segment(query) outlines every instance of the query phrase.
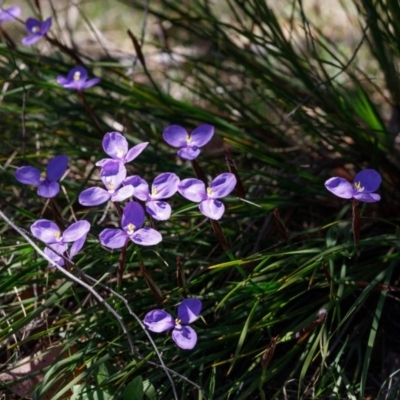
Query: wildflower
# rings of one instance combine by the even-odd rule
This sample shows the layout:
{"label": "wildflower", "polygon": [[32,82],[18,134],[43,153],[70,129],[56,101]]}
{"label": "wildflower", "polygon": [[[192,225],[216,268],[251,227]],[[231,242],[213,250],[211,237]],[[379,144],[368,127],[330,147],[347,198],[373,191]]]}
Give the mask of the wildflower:
{"label": "wildflower", "polygon": [[176,174],[167,172],[168,173],[163,173],[156,177],[152,185],[151,194],[149,191],[149,186],[147,183],[136,188],[135,195],[138,199],[146,202],[146,211],[154,218],[158,220],[168,220],[171,214],[171,206],[161,199],[168,198],[175,194],[178,188],[179,180],[178,176]]}
{"label": "wildflower", "polygon": [[49,198],[55,197],[59,193],[60,187],[59,183],[57,182],[63,175],[67,169],[68,159],[67,155],[59,155],[50,160],[47,166],[46,171],[41,173],[37,168],[30,166],[25,166],[18,168],[15,174],[16,179],[21,183],[31,185],[38,186],[37,192],[40,197]]}
{"label": "wildflower", "polygon": [[102,245],[109,248],[114,249],[123,247],[126,243],[128,239],[139,245],[146,246],[155,245],[161,242],[162,238],[161,234],[157,231],[151,228],[140,228],[144,222],[145,216],[143,208],[138,202],[128,202],[123,211],[121,226],[122,224],[122,229],[113,229],[107,228],[101,232],[99,238]]}
{"label": "wildflower", "polygon": [[21,11],[20,7],[16,6],[11,6],[10,8],[4,9],[0,7],[0,24],[7,21],[10,21],[19,17]]}
{"label": "wildflower", "polygon": [[29,35],[21,40],[23,44],[29,46],[34,44],[47,34],[52,24],[52,18],[50,17],[42,22],[34,18],[28,18],[25,23],[27,31],[28,31]]}
{"label": "wildflower", "polygon": [[176,125],[172,125],[166,128],[163,132],[164,140],[171,146],[180,148],[178,155],[184,159],[189,160],[194,160],[200,153],[200,147],[202,147],[210,141],[214,133],[214,127],[207,124],[199,125],[190,135],[183,127]]}
{"label": "wildflower", "polygon": [[182,180],[178,186],[178,192],[184,197],[193,202],[200,202],[199,207],[200,211],[207,217],[211,219],[217,220],[221,218],[225,210],[223,203],[217,200],[230,194],[234,190],[236,183],[236,177],[231,173],[223,173],[218,176],[211,182],[210,186],[206,189],[205,185],[202,181],[192,178]]}
{"label": "wildflower", "polygon": [[90,228],[90,224],[88,221],[84,220],[79,221],[72,224],[62,233],[58,227],[54,222],[44,219],[40,219],[31,225],[31,231],[34,236],[49,246],[51,248],[46,248],[44,252],[48,255],[48,257],[61,266],[64,265],[64,260],[62,257],[51,250],[52,249],[62,255],[68,248],[68,243],[73,242],[68,257],[71,259],[81,249],[85,241]]}
{"label": "wildflower", "polygon": [[[79,203],[85,206],[93,206],[98,205],[110,200],[114,202],[119,202],[124,200],[133,195],[134,191],[133,185],[129,185],[119,188],[126,177],[126,168],[119,168],[119,163],[112,160],[105,164],[101,173],[101,178],[106,189],[95,187],[87,189],[81,192],[79,196]],[[114,171],[117,170],[116,175],[112,175],[108,170]]]}
{"label": "wildflower", "polygon": [[57,77],[57,83],[67,89],[76,90],[80,91],[87,88],[91,87],[97,84],[100,80],[100,78],[93,78],[88,80],[88,76],[87,71],[83,66],[77,66],[70,70],[67,76],[68,77],[60,76]]}
{"label": "wildflower", "polygon": [[177,346],[183,349],[190,350],[194,348],[197,342],[197,335],[193,328],[187,325],[195,321],[201,312],[202,303],[199,299],[189,298],[182,301],[178,307],[177,316],[178,316],[175,320],[170,314],[163,310],[157,309],[153,310],[146,314],[143,323],[150,331],[158,333],[173,329],[172,333],[172,337]]}
{"label": "wildflower", "polygon": [[[110,132],[105,134],[102,143],[104,151],[114,160],[119,161],[123,165],[134,160],[147,146],[149,142],[144,142],[137,145],[128,150],[128,143],[125,137],[121,134],[117,132]],[[102,159],[95,164],[98,166],[102,167],[111,159]]]}
{"label": "wildflower", "polygon": [[362,202],[376,202],[380,200],[380,195],[374,193],[379,187],[382,181],[382,179],[379,173],[373,169],[365,169],[356,174],[353,184],[349,182],[345,179],[340,177],[335,177],[328,179],[325,183],[325,187],[332,193],[341,198],[349,199],[353,198]]}

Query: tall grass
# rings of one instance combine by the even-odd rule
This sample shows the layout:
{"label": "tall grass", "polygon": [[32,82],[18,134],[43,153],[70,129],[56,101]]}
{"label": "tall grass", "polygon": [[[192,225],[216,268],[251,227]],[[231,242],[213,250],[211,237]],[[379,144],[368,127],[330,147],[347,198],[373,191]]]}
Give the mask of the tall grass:
{"label": "tall grass", "polygon": [[[343,13],[351,22],[351,38],[336,34],[335,27],[350,24],[328,19],[321,22],[318,9],[304,9],[299,1],[283,2],[282,6],[259,0],[229,0],[225,2],[145,1],[120,2],[124,22],[128,14],[141,25],[118,26],[121,43],[131,46],[129,57],[101,50],[90,53],[75,40],[67,40],[59,10],[53,14],[54,24],[48,40],[42,47],[24,48],[18,44],[18,22],[3,24],[1,29],[15,42],[15,46],[4,36],[0,46],[1,92],[0,205],[5,217],[0,224],[0,325],[1,361],[5,373],[21,360],[50,348],[58,350],[43,371],[30,370],[18,379],[25,381],[42,372],[34,383],[33,398],[128,399],[152,399],[191,398],[220,399],[371,398],[394,399],[399,396],[396,361],[398,354],[399,201],[399,179],[398,144],[400,99],[398,90],[399,6],[395,0],[368,0],[343,4]],[[238,191],[224,201],[228,209],[220,222],[230,250],[224,251],[209,222],[185,199],[174,196],[172,219],[157,225],[165,240],[155,248],[129,247],[121,288],[117,284],[118,251],[108,251],[99,244],[98,235],[105,225],[118,226],[118,217],[111,207],[83,207],[76,201],[81,190],[99,183],[95,162],[104,157],[101,142],[104,132],[122,131],[132,145],[145,141],[151,144],[128,168],[150,182],[162,171],[176,172],[181,179],[195,176],[188,162],[181,161],[162,139],[162,129],[173,123],[191,129],[203,122],[216,126],[216,138],[203,151],[198,163],[209,179],[235,165],[247,195],[242,200]],[[17,167],[28,164],[43,168],[53,155],[68,154],[70,162],[57,205],[66,224],[84,218],[93,223],[88,240],[70,272],[76,280],[48,268],[48,261],[12,225],[29,232],[29,226],[39,218],[52,219],[51,208],[36,196],[34,189],[20,185],[13,176]],[[161,307],[175,315],[175,306],[186,296],[203,299],[202,317],[194,324],[199,342],[191,352],[178,349],[168,334],[146,334],[140,322],[148,311]],[[362,168],[374,168],[383,176],[380,203],[360,205],[360,243],[354,244],[351,203],[334,197],[324,187],[324,181],[333,175],[350,178]],[[78,61],[102,79],[101,84],[84,92],[84,104],[76,92],[64,90],[54,82],[58,74],[65,75]],[[89,11],[78,13],[101,48],[95,27],[103,12]],[[5,398],[16,392],[16,379],[2,384]],[[48,3],[45,10],[56,10],[56,4]]]}

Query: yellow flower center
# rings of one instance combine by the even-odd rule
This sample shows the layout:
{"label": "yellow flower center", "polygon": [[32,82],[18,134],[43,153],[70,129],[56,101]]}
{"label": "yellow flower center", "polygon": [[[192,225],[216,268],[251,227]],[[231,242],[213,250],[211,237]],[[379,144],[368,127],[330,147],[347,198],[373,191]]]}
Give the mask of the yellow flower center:
{"label": "yellow flower center", "polygon": [[117,150],[117,156],[118,158],[122,158],[124,154],[123,150]]}
{"label": "yellow flower center", "polygon": [[81,73],[78,71],[77,70],[74,74],[73,78],[76,82],[77,81],[80,79]]}
{"label": "yellow flower center", "polygon": [[61,234],[61,232],[55,232],[54,235],[55,238],[58,239],[60,238]]}
{"label": "yellow flower center", "polygon": [[175,321],[175,326],[178,328],[182,327],[181,326],[181,320],[178,318],[176,318]]}
{"label": "yellow flower center", "polygon": [[365,189],[361,186],[361,182],[356,182],[354,183],[354,187],[355,187],[357,191],[362,191]]}
{"label": "yellow flower center", "polygon": [[134,232],[135,228],[135,226],[131,223],[130,222],[127,226],[128,234],[132,234]]}
{"label": "yellow flower center", "polygon": [[113,190],[115,186],[113,182],[110,182],[108,185],[109,190]]}
{"label": "yellow flower center", "polygon": [[156,188],[152,188],[152,192],[151,193],[153,196],[157,194],[157,189]]}
{"label": "yellow flower center", "polygon": [[186,139],[187,144],[190,144],[192,140],[192,138],[188,135],[187,134]]}
{"label": "yellow flower center", "polygon": [[212,189],[213,188],[209,187],[207,189],[207,194],[210,195],[212,194]]}

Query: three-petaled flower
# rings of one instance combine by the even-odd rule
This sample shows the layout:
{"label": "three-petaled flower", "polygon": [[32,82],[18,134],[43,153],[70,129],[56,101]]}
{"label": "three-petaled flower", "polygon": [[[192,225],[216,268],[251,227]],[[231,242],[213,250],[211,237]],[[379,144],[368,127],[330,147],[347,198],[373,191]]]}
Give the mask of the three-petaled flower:
{"label": "three-petaled flower", "polygon": [[30,166],[19,167],[15,173],[15,177],[19,182],[24,184],[38,186],[37,192],[41,197],[48,198],[54,197],[59,193],[60,187],[59,183],[57,182],[63,175],[67,169],[68,161],[68,157],[65,155],[59,155],[50,160],[47,166],[46,171],[41,173],[37,168]]}
{"label": "three-petaled flower", "polygon": [[0,7],[0,24],[4,22],[13,20],[19,17],[21,11],[20,7],[16,6],[11,6],[10,8],[4,9]]}
{"label": "three-petaled flower", "polygon": [[138,202],[128,202],[123,211],[122,219],[121,223],[122,229],[117,229],[107,228],[102,231],[99,236],[100,243],[106,247],[113,249],[122,248],[127,242],[129,240],[139,245],[145,246],[156,245],[162,241],[162,237],[159,232],[152,228],[141,228],[144,222],[145,216],[143,207]]}
{"label": "three-petaled flower", "polygon": [[205,184],[201,180],[193,178],[186,179],[180,182],[178,186],[178,192],[184,197],[193,202],[200,202],[199,209],[205,216],[211,219],[217,220],[221,218],[225,210],[223,203],[218,200],[230,194],[234,190],[237,181],[233,173],[223,173],[216,177],[206,190]]}
{"label": "three-petaled flower", "polygon": [[34,18],[28,18],[25,24],[29,35],[21,40],[23,44],[29,46],[34,44],[47,34],[52,24],[52,18],[50,17],[43,22]]}
{"label": "three-petaled flower", "polygon": [[[131,185],[127,185],[120,188],[126,176],[126,168],[119,168],[119,163],[112,160],[104,164],[101,174],[101,178],[107,190],[99,187],[95,187],[86,189],[79,194],[79,203],[85,206],[93,206],[101,204],[109,200],[116,202],[123,201],[134,194],[134,187]],[[118,172],[114,175],[108,171],[109,169],[112,171],[117,170]]]}
{"label": "three-petaled flower", "polygon": [[88,80],[88,76],[87,71],[83,66],[77,66],[70,70],[67,76],[68,77],[60,76],[57,77],[57,83],[67,89],[76,90],[80,91],[95,85],[100,81],[100,78],[93,78]]}
{"label": "three-petaled flower", "polygon": [[179,178],[176,174],[167,172],[168,173],[163,173],[156,177],[152,184],[151,193],[149,190],[149,184],[141,185],[136,188],[134,194],[136,198],[146,202],[146,211],[154,218],[158,220],[166,220],[170,218],[171,212],[171,206],[161,199],[169,198],[174,195],[178,188]]}
{"label": "three-petaled flower", "polygon": [[207,124],[203,124],[194,129],[190,135],[183,127],[176,125],[172,125],[166,128],[163,132],[164,140],[171,146],[179,148],[178,155],[184,159],[189,160],[194,160],[200,153],[200,148],[210,141],[214,133],[214,127]]}
{"label": "three-petaled flower", "polygon": [[194,348],[197,342],[197,335],[193,328],[186,326],[196,320],[201,313],[202,303],[199,299],[189,298],[184,300],[178,305],[177,318],[175,319],[168,313],[166,311],[158,309],[153,310],[147,313],[143,321],[144,324],[150,331],[158,333],[173,329],[172,333],[172,337],[177,346],[183,349],[190,350]]}
{"label": "three-petaled flower", "polygon": [[[110,132],[105,134],[102,143],[103,148],[106,154],[110,156],[112,160],[118,161],[124,168],[124,164],[133,161],[137,156],[141,154],[143,150],[148,146],[148,142],[144,142],[137,145],[129,149],[127,140],[123,135],[117,132]],[[96,163],[96,165],[102,167],[111,160],[109,159],[102,159]]]}
{"label": "three-petaled flower", "polygon": [[62,255],[68,248],[68,243],[72,242],[71,248],[68,254],[68,258],[71,259],[74,255],[80,251],[85,241],[90,228],[90,222],[83,220],[79,221],[72,224],[62,233],[59,228],[54,222],[44,219],[40,219],[31,225],[31,231],[34,236],[49,246],[50,248],[46,247],[44,251],[46,255],[60,266],[64,265],[64,260],[62,257],[51,250],[52,249]]}
{"label": "three-petaled flower", "polygon": [[328,179],[325,183],[325,187],[332,193],[341,198],[349,199],[353,198],[362,202],[376,202],[380,200],[380,194],[372,193],[378,189],[382,181],[380,174],[375,169],[365,169],[356,174],[353,183],[348,182],[346,179],[339,177],[335,177]]}

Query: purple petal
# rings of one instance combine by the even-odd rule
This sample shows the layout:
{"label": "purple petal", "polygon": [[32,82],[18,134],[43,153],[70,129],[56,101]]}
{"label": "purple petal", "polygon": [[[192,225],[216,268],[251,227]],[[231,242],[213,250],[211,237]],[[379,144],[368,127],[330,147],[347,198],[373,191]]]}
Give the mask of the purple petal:
{"label": "purple petal", "polygon": [[207,195],[205,185],[202,181],[194,178],[190,178],[188,179],[182,180],[178,186],[178,191],[182,196],[191,201],[196,202],[200,202],[203,200],[207,199]]}
{"label": "purple petal", "polygon": [[354,191],[355,191],[353,185],[345,179],[343,178],[338,177],[334,177],[329,179],[325,182],[325,187],[331,192],[337,196],[341,198],[349,199],[353,197]]}
{"label": "purple petal", "polygon": [[363,202],[367,202],[370,203],[379,201],[381,199],[380,195],[374,193],[362,192],[358,192],[360,193],[356,193],[353,197],[359,201]]}
{"label": "purple petal", "polygon": [[234,189],[236,185],[236,177],[231,173],[223,173],[216,177],[211,183],[208,189],[207,188],[208,197],[214,199],[222,198],[230,194]]}
{"label": "purple petal", "polygon": [[69,252],[69,257],[71,258],[80,251],[86,241],[87,235],[85,235],[73,243]]}
{"label": "purple petal", "polygon": [[69,82],[68,78],[60,75],[58,77],[57,75],[56,82],[59,84],[63,86],[68,84]]}
{"label": "purple petal", "polygon": [[151,228],[143,228],[136,231],[135,231],[133,235],[130,236],[130,239],[135,243],[139,245],[146,246],[156,245],[162,241],[162,235],[157,231]]}
{"label": "purple petal", "polygon": [[54,222],[44,219],[40,219],[31,225],[30,229],[32,234],[37,238],[43,242],[47,244],[57,243],[61,237],[61,233],[59,228]]}
{"label": "purple petal", "polygon": [[143,225],[145,215],[143,207],[138,203],[134,201],[127,203],[123,211],[122,222],[121,224],[124,230],[128,231],[131,230],[128,226],[132,224],[133,226],[133,230],[137,229]]}
{"label": "purple petal", "polygon": [[[66,250],[67,250],[68,246],[69,245],[59,243],[50,245],[51,249],[46,247],[43,252],[53,261],[60,266],[63,266],[65,263],[64,259],[60,255],[56,254],[56,252],[63,255]],[[54,266],[50,264],[49,268],[54,268]],[[53,249],[54,251],[50,250]]]}
{"label": "purple petal", "polygon": [[357,185],[359,183],[364,192],[373,192],[377,190],[381,184],[382,180],[381,176],[378,172],[373,169],[365,169],[356,174],[354,178],[354,185]]}
{"label": "purple petal", "polygon": [[68,165],[68,157],[65,155],[60,155],[55,157],[50,160],[47,166],[46,173],[46,178],[50,181],[56,181],[60,179],[62,177],[66,170]]}
{"label": "purple petal", "polygon": [[81,87],[77,89],[84,89],[89,88],[99,83],[101,80],[101,79],[97,77],[87,80],[87,81],[82,83]]}
{"label": "purple petal", "polygon": [[197,342],[197,335],[195,331],[189,326],[182,326],[180,329],[176,328],[172,331],[172,338],[178,347],[179,347],[186,350],[190,350],[194,348]]}
{"label": "purple petal", "polygon": [[186,130],[182,127],[177,125],[171,125],[164,130],[163,133],[164,140],[170,145],[174,147],[181,147],[186,146],[187,142],[186,141],[188,134]]}
{"label": "purple petal", "polygon": [[125,157],[125,163],[133,161],[136,157],[140,155],[145,148],[147,147],[148,143],[149,142],[143,142],[131,148],[128,152]]}
{"label": "purple petal", "polygon": [[56,196],[59,192],[60,190],[60,186],[58,182],[49,182],[46,180],[42,182],[41,182],[37,190],[38,195],[45,198],[52,198]]}
{"label": "purple petal", "polygon": [[123,230],[119,229],[113,229],[107,228],[102,231],[99,236],[100,243],[104,246],[112,249],[121,248],[124,246],[128,239],[128,236]]}
{"label": "purple petal", "polygon": [[183,147],[176,153],[183,159],[191,161],[197,158],[201,151],[200,150],[200,149],[194,146],[195,147]]}
{"label": "purple petal", "polygon": [[101,173],[101,177],[113,176],[118,174],[122,174],[122,171],[125,171],[125,177],[126,175],[126,169],[124,165],[121,161],[112,159],[102,159],[96,163],[96,166],[98,166],[102,167]]}
{"label": "purple petal", "polygon": [[42,35],[31,35],[24,37],[21,41],[21,43],[26,46],[30,46],[34,44],[39,41],[42,37]]}
{"label": "purple petal", "polygon": [[1,9],[0,7],[0,23],[7,21],[10,21],[16,18],[18,18],[21,12],[21,11],[20,7],[16,6],[12,6],[6,9]]}
{"label": "purple petal", "polygon": [[28,18],[25,23],[26,28],[29,34],[30,33],[32,35],[40,35],[42,23],[40,20],[33,18]]}
{"label": "purple petal", "polygon": [[102,143],[104,151],[108,154],[111,158],[119,160],[123,160],[128,151],[128,143],[125,137],[121,134],[117,132],[110,132],[105,134]]}
{"label": "purple petal", "polygon": [[67,80],[70,82],[81,80],[85,81],[86,80],[88,76],[86,68],[82,66],[76,66],[70,70],[67,76]]}
{"label": "purple petal", "polygon": [[52,19],[53,18],[49,17],[42,23],[41,32],[42,36],[43,36],[48,32],[51,27],[52,23]]}
{"label": "purple petal", "polygon": [[40,184],[40,176],[41,174],[39,170],[31,166],[24,166],[19,168],[18,168],[15,173],[15,177],[20,183],[37,186]]}
{"label": "purple petal", "polygon": [[111,198],[111,201],[115,202],[119,202],[123,201],[132,196],[133,196],[134,190],[133,186],[129,185],[121,188],[114,193]]}
{"label": "purple petal", "polygon": [[146,201],[149,199],[149,187],[146,181],[136,174],[135,176],[131,176],[127,178],[122,182],[126,186],[130,185],[132,186],[134,190],[133,195],[139,199],[139,200]]}
{"label": "purple petal", "polygon": [[199,126],[195,129],[193,131],[190,135],[190,145],[194,145],[198,147],[202,147],[203,146],[209,142],[213,136],[214,132],[214,128],[212,125],[204,124]]}
{"label": "purple petal", "polygon": [[151,199],[161,199],[168,198],[175,194],[177,190],[180,181],[177,175],[173,173],[167,173],[163,173],[156,177],[152,184],[152,188]]}
{"label": "purple petal", "polygon": [[163,310],[155,309],[146,314],[145,318],[144,318],[143,322],[147,329],[151,330],[150,331],[158,333],[166,331],[175,327],[175,323],[174,319],[170,314]]}
{"label": "purple petal", "polygon": [[209,199],[201,202],[199,206],[200,211],[207,217],[214,220],[219,220],[222,216],[225,210],[224,204],[219,201],[220,200],[213,199]]}
{"label": "purple petal", "polygon": [[157,200],[153,200],[155,201],[150,201],[146,203],[146,209],[147,213],[157,220],[168,220],[170,217],[172,210],[171,211],[171,206],[167,203],[163,201]]}
{"label": "purple petal", "polygon": [[63,233],[63,240],[66,242],[73,242],[78,240],[84,236],[86,237],[86,236],[90,229],[90,224],[89,222],[85,220],[81,220],[74,223],[69,226]]}
{"label": "purple petal", "polygon": [[79,198],[78,200],[81,205],[88,206],[93,206],[101,204],[107,201],[111,198],[111,194],[107,191],[101,188],[97,187],[93,187],[85,190],[80,193]]}
{"label": "purple petal", "polygon": [[182,324],[187,324],[191,323],[197,319],[201,312],[202,304],[201,300],[194,298],[187,298],[180,303],[178,307],[177,315]]}
{"label": "purple petal", "polygon": [[[127,172],[125,167],[118,161],[111,161],[105,165],[102,170],[101,175],[101,179],[106,188],[111,194],[115,193],[119,188],[126,177]],[[113,175],[108,175],[111,169],[115,169],[112,167],[110,168],[110,165],[114,165],[119,163],[119,170],[117,174]]]}

